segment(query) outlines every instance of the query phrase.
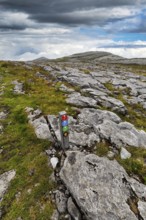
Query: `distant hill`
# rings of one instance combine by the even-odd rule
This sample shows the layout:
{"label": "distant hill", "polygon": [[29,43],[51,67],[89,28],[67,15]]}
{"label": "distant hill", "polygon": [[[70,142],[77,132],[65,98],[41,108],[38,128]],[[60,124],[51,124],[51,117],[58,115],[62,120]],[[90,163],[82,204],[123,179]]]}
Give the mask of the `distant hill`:
{"label": "distant hill", "polygon": [[39,63],[48,62],[49,60],[49,59],[45,57],[42,57],[35,59],[31,62]]}
{"label": "distant hill", "polygon": [[79,53],[68,56],[66,56],[62,58],[56,59],[56,61],[75,62],[98,62],[104,60],[116,60],[125,59],[122,57],[118,56],[111,53],[99,51],[91,51],[89,52]]}
{"label": "distant hill", "polygon": [[130,59],[119,56],[108,52],[98,51],[90,51],[92,52],[87,52],[74,54],[69,56],[67,56],[60,58],[54,59],[50,59],[43,57],[41,57],[32,61],[31,62],[39,64],[45,64],[52,61],[59,62],[81,62],[102,63],[102,62],[107,63],[125,64],[131,64],[146,65],[146,58],[132,58]]}
{"label": "distant hill", "polygon": [[74,62],[78,61],[83,62],[98,62],[111,63],[128,64],[135,64],[146,65],[146,58],[134,58],[130,59],[119,56],[108,52],[96,51],[90,51],[92,52],[79,53],[71,55],[71,56],[66,57],[62,58],[67,61]]}
{"label": "distant hill", "polygon": [[89,52],[81,53],[74,54],[68,57],[72,59],[78,59],[83,60],[87,59],[90,60],[94,59],[92,60],[101,59],[107,58],[114,59],[123,59],[123,57],[118,56],[111,53],[99,51],[93,51]]}

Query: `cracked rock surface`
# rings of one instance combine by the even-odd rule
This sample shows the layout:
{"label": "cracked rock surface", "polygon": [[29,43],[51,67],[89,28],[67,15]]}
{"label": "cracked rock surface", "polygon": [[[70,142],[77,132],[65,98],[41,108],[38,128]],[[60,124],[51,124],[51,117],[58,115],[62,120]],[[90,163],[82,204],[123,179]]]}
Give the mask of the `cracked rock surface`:
{"label": "cracked rock surface", "polygon": [[[109,108],[120,113],[124,115],[127,113],[127,109],[122,101],[112,96],[112,94],[105,86],[106,83],[109,83],[116,88],[114,89],[129,90],[128,94],[125,94],[125,98],[129,104],[133,103],[140,104],[145,110],[146,106],[146,96],[145,98],[146,90],[146,77],[137,75],[131,72],[128,72],[124,70],[118,70],[117,72],[115,67],[109,66],[108,67],[104,66],[104,71],[101,66],[98,68],[93,62],[92,64],[78,63],[72,67],[71,62],[69,67],[65,67],[65,71],[61,65],[57,66],[53,64],[51,66],[51,70],[50,74],[58,80],[63,81],[68,83],[74,87],[78,87],[83,94],[76,94],[76,97],[71,95],[66,99],[70,103],[82,106],[84,102],[88,97],[92,98],[92,106],[94,105],[93,100],[102,106]],[[85,74],[80,68],[90,69],[89,74]],[[44,69],[50,71],[50,66],[45,66]],[[87,103],[89,107],[90,106],[89,102],[86,102],[86,106],[87,108]],[[60,89],[62,90],[62,85]],[[67,88],[64,89],[67,91]]]}
{"label": "cracked rock surface", "polygon": [[[94,109],[95,108],[85,108],[80,111],[80,113],[77,118],[69,117],[70,133],[70,142],[78,146],[89,146],[89,147],[93,146],[96,142],[100,142],[101,139],[105,139],[119,148],[127,145],[135,147],[141,147],[146,148],[146,132],[142,130],[137,130],[133,124],[126,122],[122,122],[119,116],[114,113],[110,111]],[[35,132],[38,138],[43,139],[48,139],[52,140],[52,138],[45,120],[43,116],[41,116],[29,122],[33,125],[34,129],[35,127]],[[58,139],[60,140],[59,121],[55,116],[49,114],[48,118],[55,132]]]}
{"label": "cracked rock surface", "polygon": [[[136,181],[131,181],[131,180],[123,168],[119,165],[117,161],[111,161],[106,158],[102,158],[92,154],[87,155],[82,152],[74,151],[68,151],[66,160],[60,172],[60,176],[62,180],[65,184],[74,199],[85,215],[87,220],[95,220],[99,219],[104,220],[123,220],[121,219],[130,220],[135,220],[140,219],[145,219],[145,214],[144,210],[146,202],[141,201],[141,197],[138,197],[139,194]],[[138,198],[139,202],[134,210],[128,205],[127,201],[134,195]],[[146,194],[146,186],[139,183],[139,186],[143,192],[144,197]]]}

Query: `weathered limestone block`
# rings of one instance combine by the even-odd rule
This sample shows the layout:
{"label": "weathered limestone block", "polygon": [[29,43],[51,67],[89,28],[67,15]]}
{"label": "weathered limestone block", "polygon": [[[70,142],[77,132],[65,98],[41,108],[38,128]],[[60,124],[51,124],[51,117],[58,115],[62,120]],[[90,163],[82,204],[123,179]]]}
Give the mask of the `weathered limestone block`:
{"label": "weathered limestone block", "polygon": [[146,148],[146,132],[142,131],[138,131],[133,125],[127,122],[122,122],[118,124],[115,123],[115,122],[108,120],[104,120],[103,123],[98,125],[94,126],[96,133],[100,135],[101,137],[111,141],[111,143],[115,144],[117,146],[122,147],[123,145],[127,145],[137,147],[142,147]]}
{"label": "weathered limestone block", "polygon": [[[129,186],[131,180],[125,171],[123,167],[120,166],[116,160],[112,161],[106,158],[102,158],[92,154],[87,155],[82,152],[72,151],[68,151],[66,160],[65,160],[63,168],[61,169],[60,176],[62,180],[65,184],[74,199],[82,211],[85,215],[87,220],[98,220],[96,219],[105,220],[119,220],[123,219],[128,220],[137,220],[135,213],[131,210],[127,202],[131,195],[131,189]],[[139,196],[137,192],[136,182],[135,179],[132,186],[135,192]],[[142,191],[146,193],[146,187],[142,184],[138,183]],[[141,209],[141,215],[144,219],[144,214]],[[142,207],[146,206],[144,201],[144,203]]]}
{"label": "weathered limestone block", "polygon": [[82,97],[80,93],[75,92],[71,94],[71,96],[70,94],[66,100],[67,103],[77,105],[75,106],[88,107],[97,107],[97,101],[92,98],[83,96]]}

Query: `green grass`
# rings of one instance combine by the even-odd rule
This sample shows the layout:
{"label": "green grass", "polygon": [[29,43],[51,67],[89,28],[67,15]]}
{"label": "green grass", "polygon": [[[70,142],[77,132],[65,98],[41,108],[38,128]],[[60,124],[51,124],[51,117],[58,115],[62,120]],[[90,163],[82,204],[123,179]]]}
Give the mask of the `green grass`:
{"label": "green grass", "polygon": [[86,74],[90,74],[90,70],[82,68],[79,69],[79,70]]}
{"label": "green grass", "polygon": [[[58,115],[58,111],[66,110],[69,114],[73,113],[70,105],[66,104],[65,99],[65,94],[59,91],[53,83],[51,76],[49,82],[48,82],[41,78],[37,78],[35,75],[36,72],[40,72],[47,75],[48,73],[44,71],[41,67],[34,66],[30,69],[26,68],[21,62],[16,64],[11,62],[0,62],[0,67],[1,85],[5,85],[4,93],[0,98],[0,111],[7,110],[8,112],[8,117],[0,122],[4,125],[4,133],[0,135],[0,141],[3,151],[0,155],[0,174],[13,169],[16,170],[16,178],[12,181],[8,191],[5,196],[1,204],[4,213],[3,220],[13,220],[22,217],[22,219],[31,220],[48,220],[52,214],[54,207],[52,203],[49,195],[49,191],[55,188],[55,183],[51,181],[52,168],[48,167],[47,157],[44,152],[51,146],[49,140],[39,140],[34,133],[34,129],[28,124],[27,115],[25,111],[26,107],[40,108],[44,114],[49,114]],[[24,95],[13,94],[14,85],[11,82],[17,80],[24,83],[24,88],[26,92]],[[20,195],[20,199],[16,199],[16,196],[19,191]],[[34,175],[30,175],[30,170],[34,170]],[[32,191],[29,194],[28,191]]]}
{"label": "green grass", "polygon": [[109,143],[107,141],[103,141],[99,143],[97,143],[96,148],[96,155],[101,156],[99,157],[107,156],[107,154],[109,150]]}
{"label": "green grass", "polygon": [[114,85],[113,87],[112,83],[105,83],[104,86],[110,91],[114,92],[115,90]]}
{"label": "green grass", "polygon": [[[121,164],[130,176],[136,175],[137,176],[138,176],[141,181],[145,184],[146,184],[146,149],[133,147],[127,147],[127,149],[131,154],[131,158],[127,159],[124,159],[124,160],[120,158],[120,155],[118,155],[116,156],[116,160]],[[101,157],[107,156],[107,154],[109,150],[109,143],[105,141],[101,142],[96,145],[96,155],[100,156]]]}
{"label": "green grass", "polygon": [[130,71],[135,74],[137,75],[146,76],[146,65],[142,65],[132,64],[127,65],[129,64],[126,65],[124,64],[118,64],[118,65],[120,69],[123,68],[127,70],[125,71]]}
{"label": "green grass", "polygon": [[127,149],[131,154],[132,155],[131,158],[123,160],[122,159],[121,160],[119,156],[116,158],[120,164],[124,167],[127,172],[131,175],[135,174],[135,175],[139,176],[140,180],[145,184],[146,184],[146,149],[141,148],[129,147]]}

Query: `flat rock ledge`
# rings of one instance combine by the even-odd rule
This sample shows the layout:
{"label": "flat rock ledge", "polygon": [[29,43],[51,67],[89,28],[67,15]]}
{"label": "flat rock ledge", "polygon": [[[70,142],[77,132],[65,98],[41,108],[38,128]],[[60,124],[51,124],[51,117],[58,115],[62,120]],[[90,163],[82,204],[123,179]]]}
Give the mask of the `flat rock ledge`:
{"label": "flat rock ledge", "polygon": [[106,158],[100,157],[93,154],[86,154],[82,152],[76,151],[68,151],[64,164],[60,172],[60,177],[66,186],[68,190],[76,202],[81,211],[85,216],[87,220],[135,220],[139,219],[143,220],[146,219],[146,213],[144,210],[146,206],[146,186],[129,177],[123,167],[120,166],[116,160],[112,161]]}

